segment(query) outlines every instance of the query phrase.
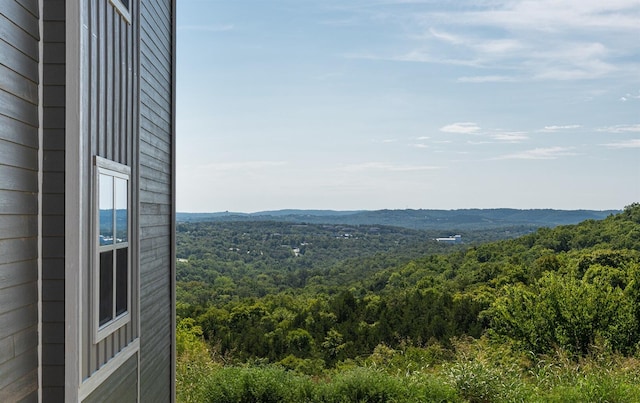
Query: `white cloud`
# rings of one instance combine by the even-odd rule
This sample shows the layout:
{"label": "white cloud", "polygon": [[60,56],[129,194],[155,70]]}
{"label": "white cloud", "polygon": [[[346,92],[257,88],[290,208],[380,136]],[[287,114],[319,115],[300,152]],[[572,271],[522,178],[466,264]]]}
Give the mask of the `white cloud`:
{"label": "white cloud", "polygon": [[482,18],[484,23],[502,26],[506,28],[544,32],[553,32],[579,30],[605,29],[614,31],[639,30],[637,16],[640,9],[640,4],[635,0],[539,0],[535,1],[525,0],[516,0],[503,3],[502,7],[493,5],[491,8],[483,11],[468,13],[469,18]]}
{"label": "white cloud", "polygon": [[289,164],[284,161],[240,161],[238,162],[224,162],[207,164],[198,168],[204,172],[239,171],[256,170],[260,170],[273,167],[279,167]]}
{"label": "white cloud", "polygon": [[630,139],[632,140],[621,141],[612,143],[604,144],[603,145],[603,146],[614,149],[638,148],[640,148],[640,139]]}
{"label": "white cloud", "polygon": [[562,147],[550,147],[546,148],[538,148],[516,153],[504,155],[494,159],[517,159],[540,160],[548,160],[557,159],[564,156],[573,156],[577,155],[576,153],[571,151],[574,148]]}
{"label": "white cloud", "polygon": [[505,54],[513,52],[519,50],[523,48],[523,44],[519,41],[514,39],[497,39],[493,40],[490,40],[478,42],[473,44],[473,48],[479,52],[486,54]]}
{"label": "white cloud", "polygon": [[429,146],[425,144],[421,143],[414,143],[416,144],[411,144],[412,147],[417,148],[426,149],[424,148],[429,148]]}
{"label": "white cloud", "polygon": [[497,54],[504,54],[522,48],[522,44],[518,40],[509,38],[491,39],[479,39],[473,36],[469,37],[438,31],[434,28],[430,28],[429,31],[432,37],[449,44],[469,47],[480,53]]}
{"label": "white cloud", "polygon": [[370,59],[395,61],[408,62],[429,63],[445,64],[454,65],[474,67],[480,67],[482,64],[480,60],[476,59],[453,58],[444,57],[441,53],[424,49],[416,49],[400,55],[382,56],[369,56]]}
{"label": "white cloud", "polygon": [[416,140],[427,140],[431,138],[428,136],[419,136],[421,137],[417,137]]}
{"label": "white cloud", "polygon": [[507,132],[503,133],[496,133],[489,135],[492,139],[505,142],[516,143],[521,142],[528,139],[528,135],[524,132]]}
{"label": "white cloud", "polygon": [[633,124],[631,125],[618,125],[600,128],[596,129],[600,132],[617,133],[619,133],[640,132],[640,124]]}
{"label": "white cloud", "polygon": [[469,140],[469,141],[465,142],[470,145],[476,145],[491,144],[491,142],[489,141],[473,141]]}
{"label": "white cloud", "polygon": [[619,101],[625,102],[631,100],[640,100],[640,92],[639,90],[637,95],[631,93],[627,93],[619,99],[621,100]]}
{"label": "white cloud", "polygon": [[[464,65],[501,70],[499,74],[491,74],[463,77],[457,81],[467,83],[500,82],[531,80],[583,80],[623,74],[636,74],[638,66],[636,55],[640,49],[640,41],[631,38],[640,38],[640,3],[636,0],[510,0],[501,2],[489,1],[475,3],[473,7],[460,6],[454,11],[427,12],[407,18],[407,29],[417,31],[409,37],[420,43],[398,60]],[[419,26],[411,26],[416,20]]]}
{"label": "white cloud", "polygon": [[399,165],[376,162],[370,162],[366,163],[347,165],[341,168],[341,170],[349,172],[374,171],[401,172],[405,172],[426,171],[439,169],[441,168],[437,166],[419,165]]}
{"label": "white cloud", "polygon": [[468,83],[478,83],[499,82],[514,82],[519,80],[519,78],[510,76],[500,75],[482,75],[480,76],[468,76],[460,77],[456,80],[459,82]]}
{"label": "white cloud", "polygon": [[574,130],[582,127],[581,125],[575,124],[571,124],[567,125],[553,125],[545,126],[543,130],[541,131],[550,132],[554,132],[562,130]]}
{"label": "white cloud", "polygon": [[550,49],[543,48],[532,54],[531,63],[535,71],[533,77],[537,79],[569,80],[598,78],[617,71],[618,67],[611,63],[605,61],[612,53],[609,47],[599,42],[588,43],[586,42],[565,42]]}
{"label": "white cloud", "polygon": [[443,132],[449,133],[472,134],[477,134],[481,129],[476,123],[472,122],[457,122],[459,123],[454,123],[444,126],[440,130]]}
{"label": "white cloud", "polygon": [[453,44],[463,44],[469,41],[459,36],[448,33],[439,31],[433,28],[429,28],[429,32],[433,37],[442,41],[447,42]]}

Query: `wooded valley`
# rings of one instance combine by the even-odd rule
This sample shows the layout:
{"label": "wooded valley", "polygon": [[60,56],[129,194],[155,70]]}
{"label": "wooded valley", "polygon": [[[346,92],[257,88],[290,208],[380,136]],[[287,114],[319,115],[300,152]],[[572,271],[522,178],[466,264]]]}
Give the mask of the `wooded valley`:
{"label": "wooded valley", "polygon": [[[535,230],[529,227],[469,230],[461,234],[464,241],[461,245],[440,244],[433,239],[450,233],[376,225],[307,224],[274,221],[188,222],[178,224],[178,288],[177,293],[179,398],[186,401],[463,401],[640,401],[638,356],[640,352],[640,203],[604,219]],[[291,386],[281,390],[275,384]]]}

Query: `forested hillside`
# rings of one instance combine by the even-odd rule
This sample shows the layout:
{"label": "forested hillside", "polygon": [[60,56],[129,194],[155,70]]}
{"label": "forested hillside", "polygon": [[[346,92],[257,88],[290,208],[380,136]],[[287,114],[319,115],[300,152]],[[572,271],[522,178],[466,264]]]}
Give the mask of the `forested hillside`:
{"label": "forested hillside", "polygon": [[241,297],[260,297],[289,289],[297,289],[309,286],[322,287],[326,291],[338,289],[349,283],[362,279],[385,268],[397,267],[421,256],[436,253],[448,253],[470,245],[498,239],[510,238],[522,232],[530,234],[531,228],[517,227],[499,231],[489,230],[463,231],[460,245],[439,243],[434,239],[449,234],[437,231],[420,231],[397,227],[362,225],[354,226],[323,224],[295,224],[284,222],[258,221],[254,222],[211,222],[179,223],[177,227],[178,282],[179,300],[196,306],[204,301],[213,303]]}
{"label": "forested hillside", "polygon": [[[479,387],[468,375],[480,370],[484,376],[511,379],[530,392],[539,385],[527,375],[539,370],[541,357],[561,353],[577,365],[594,354],[612,354],[620,359],[637,355],[640,347],[640,203],[626,207],[623,212],[600,221],[590,220],[574,225],[545,228],[519,238],[451,248],[421,239],[419,234],[383,228],[349,228],[349,232],[330,229],[325,235],[319,227],[312,243],[284,223],[279,235],[259,236],[226,228],[230,235],[217,252],[205,244],[198,245],[198,228],[186,227],[181,232],[179,252],[185,260],[179,266],[178,313],[182,335],[202,334],[209,350],[229,363],[273,363],[300,374],[317,375],[346,368],[362,367],[425,373],[433,365],[433,376],[444,378],[456,397],[480,402],[459,387]],[[365,240],[377,254],[358,254],[344,245]],[[272,253],[289,254],[283,266],[273,267]],[[314,265],[313,259],[303,264],[305,257],[325,258],[328,251],[335,251],[322,266]],[[326,248],[316,248],[321,238],[328,243]],[[637,364],[628,370],[639,376]],[[406,248],[389,247],[396,242]],[[297,257],[291,250],[300,249]]]}
{"label": "forested hillside", "polygon": [[504,209],[473,209],[439,210],[417,209],[361,211],[301,210],[285,210],[250,213],[235,213],[231,212],[215,213],[177,213],[178,222],[241,222],[270,221],[313,224],[357,225],[386,225],[419,230],[451,230],[460,231],[464,230],[495,229],[514,227],[523,227],[534,228],[573,224],[590,219],[601,219],[620,211],[570,210],[536,209],[526,210]]}

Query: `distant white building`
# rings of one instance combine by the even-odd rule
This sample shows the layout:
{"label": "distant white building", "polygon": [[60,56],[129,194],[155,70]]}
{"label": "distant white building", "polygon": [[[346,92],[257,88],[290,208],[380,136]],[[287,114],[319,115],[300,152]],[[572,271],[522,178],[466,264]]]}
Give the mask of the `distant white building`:
{"label": "distant white building", "polygon": [[461,235],[456,235],[448,237],[436,238],[437,243],[438,242],[442,242],[446,243],[457,244],[462,242]]}

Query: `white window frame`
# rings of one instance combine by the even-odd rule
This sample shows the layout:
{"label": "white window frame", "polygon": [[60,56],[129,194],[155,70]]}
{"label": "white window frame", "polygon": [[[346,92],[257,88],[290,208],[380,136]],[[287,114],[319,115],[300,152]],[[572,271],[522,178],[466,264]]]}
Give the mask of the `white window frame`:
{"label": "white window frame", "polygon": [[110,0],[110,2],[114,7],[119,14],[125,19],[127,23],[131,24],[131,14],[130,10],[131,6],[131,2],[134,0],[129,0],[129,5],[128,7],[124,5],[124,3],[120,0]]}
{"label": "white window frame", "polygon": [[[91,310],[92,314],[91,320],[92,324],[93,344],[98,343],[126,324],[131,322],[132,310],[132,293],[133,281],[131,229],[132,225],[131,178],[131,168],[127,166],[95,155],[94,161],[93,212],[93,242],[94,248],[92,260],[93,264],[92,271],[92,286],[91,301],[93,306]],[[100,174],[127,180],[127,242],[116,244],[114,238],[114,245],[100,246],[100,210],[99,206],[100,196]],[[127,248],[127,311],[117,316],[115,310],[117,285],[114,272],[113,289],[114,318],[100,327],[100,253],[105,251],[118,249],[116,245]],[[114,214],[114,225],[113,229],[115,238],[115,226],[116,214]],[[114,255],[114,267],[116,263]]]}

